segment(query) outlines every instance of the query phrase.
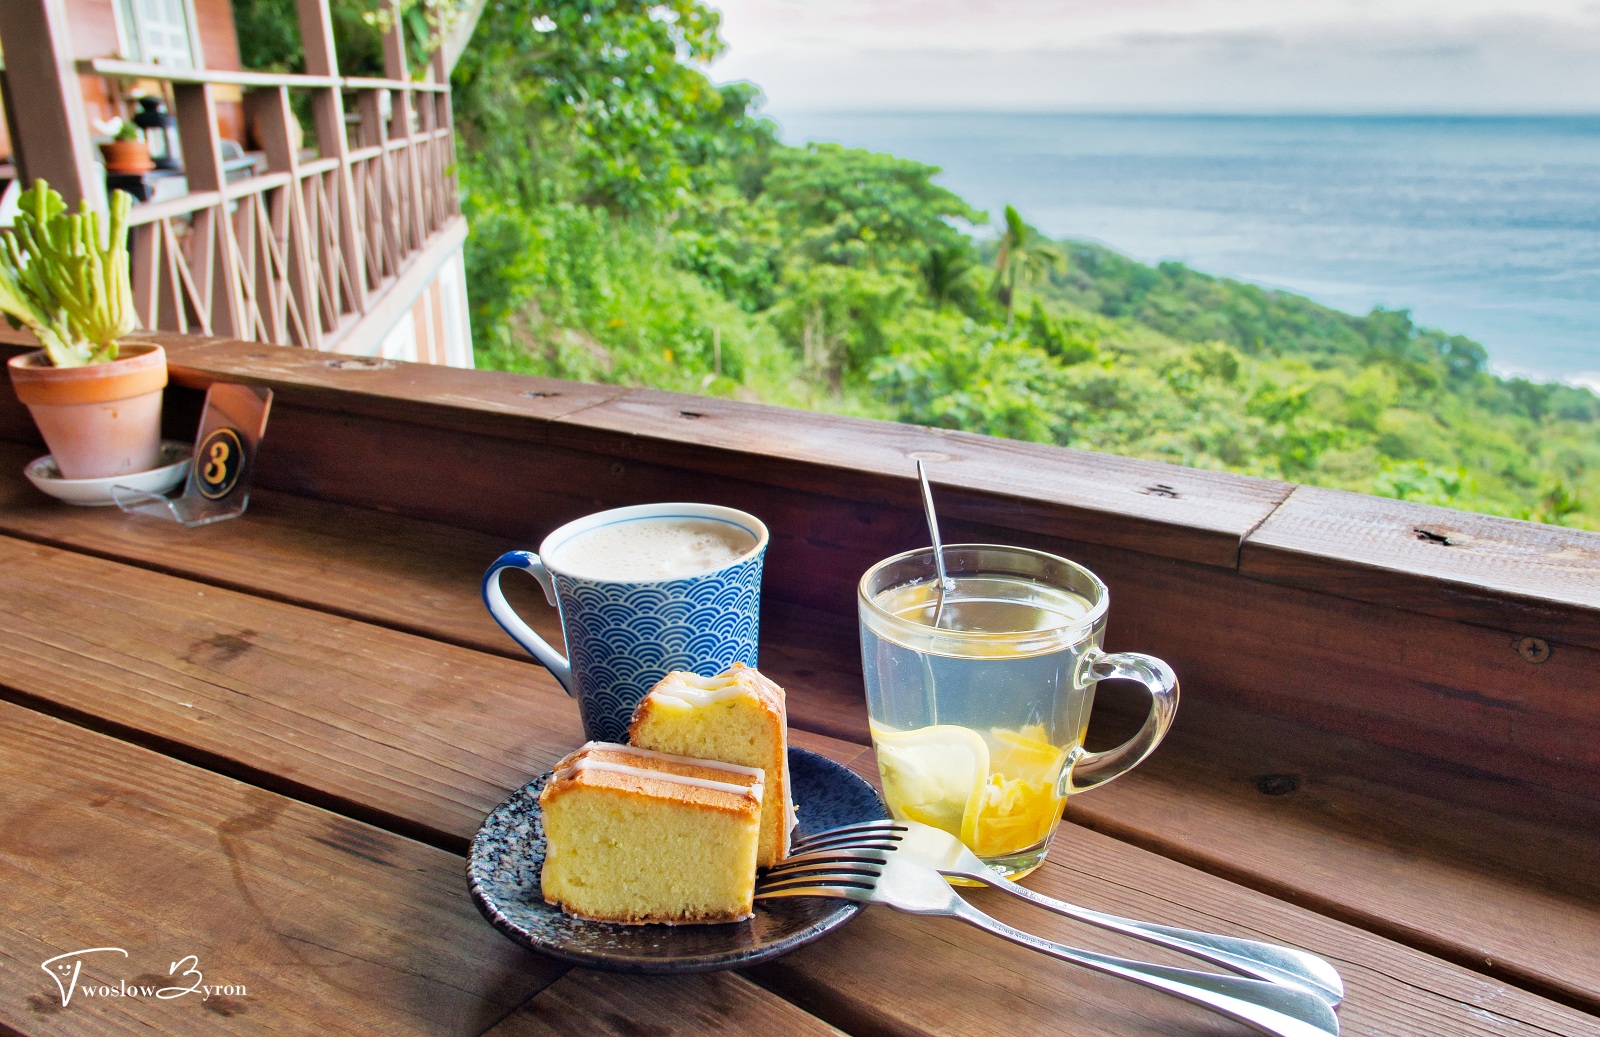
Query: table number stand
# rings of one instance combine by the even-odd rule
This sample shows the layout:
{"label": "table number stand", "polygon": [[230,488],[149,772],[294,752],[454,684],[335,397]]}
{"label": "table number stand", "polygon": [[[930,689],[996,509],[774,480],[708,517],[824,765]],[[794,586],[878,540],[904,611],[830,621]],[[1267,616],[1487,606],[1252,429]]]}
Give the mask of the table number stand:
{"label": "table number stand", "polygon": [[173,498],[116,485],[112,489],[113,498],[123,512],[170,520],[190,528],[236,517],[246,511],[258,443],[264,434],[273,394],[269,388],[215,382],[208,390],[183,495]]}

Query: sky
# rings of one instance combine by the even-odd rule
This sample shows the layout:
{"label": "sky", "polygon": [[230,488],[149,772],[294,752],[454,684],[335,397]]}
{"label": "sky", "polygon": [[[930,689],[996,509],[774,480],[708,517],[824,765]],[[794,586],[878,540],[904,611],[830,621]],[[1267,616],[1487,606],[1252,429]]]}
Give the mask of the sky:
{"label": "sky", "polygon": [[769,112],[816,110],[1050,110],[1202,112],[1600,112],[1600,0],[1144,0],[711,0],[723,13],[728,51],[711,69],[718,81],[750,79],[766,91]]}

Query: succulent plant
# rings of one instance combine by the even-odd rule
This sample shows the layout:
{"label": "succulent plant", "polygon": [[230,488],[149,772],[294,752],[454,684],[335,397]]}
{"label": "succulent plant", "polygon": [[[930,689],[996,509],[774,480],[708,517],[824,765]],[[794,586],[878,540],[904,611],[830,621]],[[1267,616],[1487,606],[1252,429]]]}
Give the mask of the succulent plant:
{"label": "succulent plant", "polygon": [[19,197],[20,208],[13,227],[0,233],[0,309],[12,326],[31,329],[56,367],[69,367],[115,360],[119,340],[138,326],[132,299],[126,233],[132,198],[123,191],[111,192],[108,217],[81,202],[78,213],[69,213],[61,196],[40,179]]}

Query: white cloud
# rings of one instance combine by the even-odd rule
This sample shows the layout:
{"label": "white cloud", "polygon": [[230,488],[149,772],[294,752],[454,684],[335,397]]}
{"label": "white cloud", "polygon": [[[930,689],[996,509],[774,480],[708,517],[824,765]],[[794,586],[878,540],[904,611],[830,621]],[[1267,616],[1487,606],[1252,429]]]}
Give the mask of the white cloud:
{"label": "white cloud", "polygon": [[1313,6],[1260,0],[1130,0],[1114,5],[1098,0],[1018,0],[1004,5],[970,0],[729,0],[722,4],[730,52],[713,70],[720,80],[747,78],[763,86],[774,109],[1104,109],[1187,111],[1590,111],[1600,107],[1600,4],[1583,0],[1382,0],[1335,0]]}

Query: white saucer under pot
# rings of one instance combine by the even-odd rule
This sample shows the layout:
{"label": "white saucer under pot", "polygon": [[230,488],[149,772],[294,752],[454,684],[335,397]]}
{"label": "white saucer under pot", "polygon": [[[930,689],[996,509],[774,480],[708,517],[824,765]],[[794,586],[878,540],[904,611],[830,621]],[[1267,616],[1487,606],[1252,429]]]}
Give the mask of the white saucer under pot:
{"label": "white saucer under pot", "polygon": [[105,506],[115,504],[111,489],[116,486],[158,494],[163,494],[182,484],[188,474],[193,445],[182,441],[164,440],[161,446],[160,465],[147,471],[93,479],[66,479],[62,477],[51,454],[38,458],[25,466],[24,473],[31,483],[41,491],[68,504],[83,506]]}

